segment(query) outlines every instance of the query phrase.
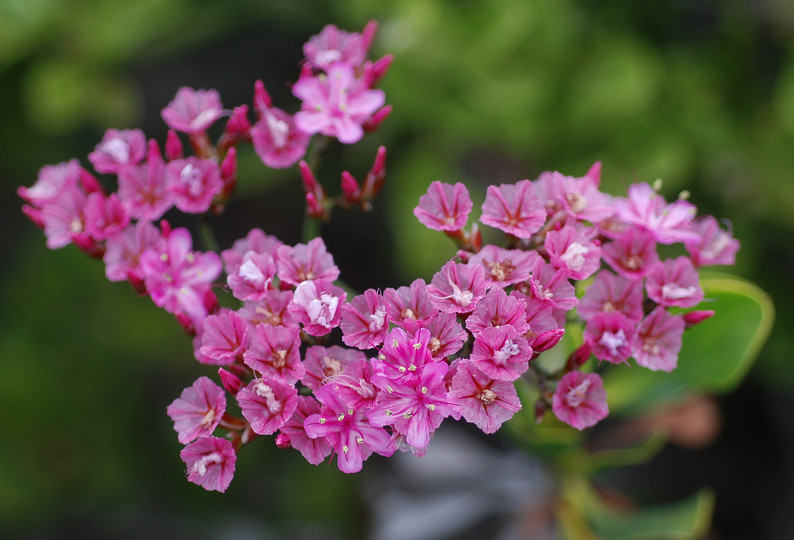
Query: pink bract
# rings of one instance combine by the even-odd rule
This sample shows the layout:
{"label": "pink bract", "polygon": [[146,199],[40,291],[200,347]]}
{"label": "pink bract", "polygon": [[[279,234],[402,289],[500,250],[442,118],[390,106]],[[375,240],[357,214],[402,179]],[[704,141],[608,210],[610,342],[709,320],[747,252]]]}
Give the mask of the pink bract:
{"label": "pink bract", "polygon": [[209,315],[204,319],[198,343],[194,353],[198,361],[205,364],[229,365],[235,362],[242,362],[244,353],[249,343],[249,331],[248,324],[237,312],[222,308],[217,314]]}
{"label": "pink bract", "polygon": [[221,190],[223,186],[218,165],[214,161],[207,159],[201,159],[190,155],[188,158],[171,161],[166,166],[165,172],[167,184],[167,189],[171,192],[175,206],[183,212],[196,214],[206,212],[210,207],[213,199]]}
{"label": "pink bract", "polygon": [[276,258],[278,266],[278,276],[282,281],[296,286],[307,280],[323,279],[333,281],[339,277],[339,269],[334,263],[332,255],[328,253],[322,237],[317,237],[305,244],[297,244],[293,247],[284,245],[280,246],[276,249]]}

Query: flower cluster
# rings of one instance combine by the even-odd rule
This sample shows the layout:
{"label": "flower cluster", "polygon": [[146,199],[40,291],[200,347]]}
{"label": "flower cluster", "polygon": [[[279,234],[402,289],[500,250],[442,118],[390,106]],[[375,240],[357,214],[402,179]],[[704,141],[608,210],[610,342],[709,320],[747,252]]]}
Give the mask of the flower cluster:
{"label": "flower cluster", "polygon": [[[217,92],[182,88],[161,114],[170,130],[163,150],[139,130],[109,130],[88,158],[97,174],[115,176],[119,189],[111,194],[76,160],[43,168],[35,185],[19,190],[29,217],[44,230],[50,249],[72,244],[105,261],[107,279],[127,282],[175,316],[193,337],[196,361],[217,368],[218,382],[202,375],[168,406],[190,480],[209,490],[225,491],[231,482],[239,449],[259,436],[273,435],[279,448],[294,448],[315,465],[335,454],[340,471],[355,473],[373,452],[387,457],[400,450],[422,455],[443,419],[466,420],[490,435],[522,408],[515,383],[531,382],[541,389],[535,411],[539,418],[550,409],[558,419],[580,430],[607,416],[606,394],[600,376],[587,366],[590,358],[616,365],[633,361],[651,370],[675,369],[683,331],[712,313],[692,310],[704,297],[697,271],[704,265],[732,264],[739,243],[710,216],[695,218],[695,206],[681,199],[669,204],[650,184],[632,185],[625,199],[599,192],[600,164],[595,165],[581,178],[543,172],[537,180],[489,186],[478,222],[503,232],[504,243],[484,245],[478,224],[465,228],[473,205],[465,185],[432,182],[413,212],[420,222],[453,238],[459,251],[427,282],[419,278],[408,286],[350,293],[339,282],[340,272],[321,237],[289,246],[257,227],[224,251],[194,251],[191,232],[159,220],[171,209],[207,216],[222,212],[237,180],[236,145],[249,141],[267,167],[300,166],[309,217],[327,219],[332,206],[369,208],[385,178],[385,148],[380,148],[363,185],[343,171],[340,197],[329,198],[304,158],[315,135],[354,144],[390,114],[383,92],[374,87],[391,63],[391,55],[374,62],[365,60],[377,26],[371,22],[360,35],[328,26],[304,45],[305,61],[292,91],[302,104],[293,116],[275,107],[261,82],[254,86],[255,123],[249,122],[247,105],[224,111]],[[583,343],[558,372],[546,373],[532,361],[561,341],[571,320],[583,323]],[[681,243],[688,254],[661,261],[656,246]],[[237,309],[220,307],[214,291],[219,284],[237,300]],[[225,116],[229,119],[215,144],[207,131]],[[185,153],[185,138],[193,152]]]}

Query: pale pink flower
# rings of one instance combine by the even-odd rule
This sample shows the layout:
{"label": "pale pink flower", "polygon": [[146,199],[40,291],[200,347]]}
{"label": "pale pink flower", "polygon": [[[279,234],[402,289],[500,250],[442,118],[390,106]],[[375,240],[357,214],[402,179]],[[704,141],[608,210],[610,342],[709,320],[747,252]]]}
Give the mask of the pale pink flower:
{"label": "pale pink flower", "polygon": [[203,376],[197,379],[192,386],[184,389],[179,398],[175,399],[167,408],[167,413],[174,422],[174,428],[178,435],[179,443],[186,444],[198,438],[212,435],[226,410],[226,400],[224,390],[207,377]]}
{"label": "pale pink flower", "polygon": [[602,312],[595,315],[587,321],[583,334],[584,341],[591,349],[594,356],[600,360],[605,360],[614,364],[624,363],[631,355],[636,325],[636,321],[629,319],[620,312]]}
{"label": "pale pink flower", "polygon": [[645,277],[652,267],[659,260],[656,251],[656,241],[652,234],[642,229],[631,227],[616,238],[602,247],[602,256],[609,266],[621,275],[629,279],[636,280]]}
{"label": "pale pink flower", "polygon": [[305,374],[305,368],[300,358],[300,347],[301,343],[299,329],[295,327],[275,326],[261,324],[254,327],[248,347],[243,354],[244,363],[258,374],[283,380],[291,385],[303,378]]}
{"label": "pale pink flower", "polygon": [[539,256],[536,251],[526,251],[518,249],[509,250],[494,245],[488,244],[475,254],[471,256],[467,262],[468,265],[479,265],[483,266],[486,285],[489,288],[494,286],[502,288],[527,280],[530,276],[533,267]]}
{"label": "pale pink flower", "polygon": [[485,284],[484,271],[481,266],[469,266],[449,260],[433,277],[431,283],[427,288],[427,293],[432,305],[440,311],[451,313],[467,313],[473,310],[478,300],[485,295]]}
{"label": "pale pink flower", "polygon": [[146,153],[146,137],[140,129],[124,130],[109,129],[105,133],[101,142],[97,144],[94,151],[89,154],[88,158],[98,173],[116,173],[124,166],[137,164],[142,161]]}
{"label": "pale pink flower", "polygon": [[496,327],[487,327],[476,334],[470,360],[476,366],[489,377],[500,380],[513,381],[526,371],[533,352],[526,339],[516,335],[514,330],[508,326]]}
{"label": "pale pink flower", "polygon": [[140,221],[128,227],[120,233],[106,240],[106,250],[102,259],[106,265],[105,272],[108,281],[121,281],[128,280],[135,286],[143,283],[143,274],[140,268],[140,256],[148,248],[154,247],[161,238],[160,231],[148,221]]}
{"label": "pale pink flower", "polygon": [[290,314],[298,320],[303,325],[304,331],[313,336],[321,336],[328,333],[339,324],[342,312],[341,308],[346,299],[346,293],[340,288],[335,286],[326,279],[318,279],[313,281],[308,280],[301,283],[295,289],[292,302],[288,308]]}
{"label": "pale pink flower", "polygon": [[660,244],[671,244],[677,242],[697,241],[699,235],[689,228],[690,221],[694,218],[696,210],[694,205],[681,199],[669,204],[648,183],[638,183],[630,186],[628,190],[628,199],[620,198],[616,199],[614,204],[620,219],[649,231]]}
{"label": "pale pink flower", "polygon": [[604,269],[596,275],[594,281],[586,290],[577,307],[577,314],[587,321],[597,314],[603,312],[621,312],[631,320],[638,321],[643,317],[643,301],[644,297],[642,284],[642,280],[631,280]]}
{"label": "pale pink flower", "polygon": [[202,324],[201,334],[197,339],[197,346],[193,352],[199,363],[221,365],[229,365],[237,361],[242,362],[244,353],[249,343],[249,332],[248,323],[236,312],[226,308],[221,308],[218,313],[206,317]]}
{"label": "pale pink flower", "polygon": [[339,269],[334,263],[332,255],[328,253],[322,237],[317,237],[305,244],[297,244],[293,247],[284,245],[280,246],[276,249],[276,258],[278,266],[278,277],[288,284],[297,286],[304,281],[322,279],[333,281],[339,277]]}
{"label": "pale pink flower", "polygon": [[223,115],[223,110],[218,92],[214,90],[197,90],[187,87],[181,87],[174,98],[162,111],[161,115],[168,127],[180,132],[191,134],[203,133]]}
{"label": "pale pink flower", "polygon": [[236,397],[244,417],[250,423],[252,431],[261,435],[270,435],[276,432],[291,418],[297,407],[297,388],[279,378],[264,376],[252,380],[247,386],[239,390]]}
{"label": "pale pink flower", "polygon": [[173,204],[173,195],[168,188],[165,171],[165,162],[156,141],[152,140],[149,144],[146,162],[137,165],[122,166],[118,172],[118,194],[128,212],[134,217],[138,219],[154,221],[160,218]]}
{"label": "pale pink flower", "polygon": [[529,238],[533,233],[537,232],[546,220],[546,213],[542,202],[536,194],[532,183],[528,180],[522,180],[513,184],[504,184],[488,187],[485,201],[482,206],[482,215],[480,219],[482,223],[499,229],[518,238]]}
{"label": "pale pink flower", "polygon": [[331,454],[333,448],[322,438],[310,438],[306,433],[304,426],[304,422],[307,417],[320,412],[320,404],[313,398],[305,396],[298,396],[297,408],[291,418],[280,428],[280,432],[288,437],[290,445],[301,453],[308,462],[314,465],[320,464],[325,458]]}
{"label": "pale pink flower", "polygon": [[420,197],[418,206],[414,207],[414,214],[421,223],[433,230],[454,232],[463,228],[473,207],[468,191],[464,184],[460,183],[451,184],[434,181],[429,186],[427,192]]}
{"label": "pale pink flower", "polygon": [[637,331],[633,345],[633,356],[639,365],[655,371],[671,372],[677,365],[678,355],[682,345],[682,337],[685,326],[683,317],[670,314],[663,306],[657,306],[641,323]]}
{"label": "pale pink flower", "polygon": [[600,268],[601,248],[593,243],[587,230],[581,226],[577,227],[572,224],[567,224],[558,230],[552,230],[547,233],[544,245],[549,255],[550,263],[555,267],[565,269],[571,279],[581,280],[587,278]]}
{"label": "pale pink flower", "polygon": [[594,425],[607,416],[608,408],[602,379],[596,374],[573,371],[564,375],[560,380],[553,396],[552,410],[556,417],[561,421],[570,425],[579,430]]}
{"label": "pale pink flower", "polygon": [[295,164],[305,155],[310,139],[310,135],[296,127],[292,116],[275,107],[264,107],[259,110],[260,118],[251,129],[251,138],[255,151],[266,166],[273,168],[287,168]]}
{"label": "pale pink flower", "polygon": [[480,371],[472,362],[465,361],[458,364],[456,372],[452,379],[449,395],[450,400],[456,403],[464,419],[480,428],[483,432],[489,434],[494,433],[522,407],[512,382],[492,379]]}
{"label": "pale pink flower", "polygon": [[335,137],[341,142],[347,144],[355,143],[363,137],[364,133],[362,126],[385,102],[384,91],[369,89],[365,82],[356,78],[352,66],[345,63],[335,63],[327,68],[327,73],[316,76],[303,75],[293,86],[293,94],[302,100],[302,110],[295,114],[295,123],[298,128],[310,134],[320,133],[331,137]]}
{"label": "pale pink flower", "polygon": [[178,209],[186,213],[200,213],[208,211],[213,199],[221,190],[223,186],[218,165],[212,160],[189,156],[188,158],[171,161],[166,165],[165,172],[168,190],[172,193],[174,204]]}
{"label": "pale pink flower", "polygon": [[696,267],[715,265],[733,265],[735,261],[735,255],[739,248],[739,241],[732,237],[731,233],[721,229],[717,219],[712,216],[704,216],[691,222],[691,229],[699,235],[699,240],[685,241],[685,246],[691,257]]}
{"label": "pale pink flower", "polygon": [[368,349],[380,345],[389,329],[387,307],[382,296],[373,289],[368,289],[361,295],[356,296],[352,300],[341,307],[342,312],[340,326],[343,333],[342,340],[346,345],[363,349]]}
{"label": "pale pink flower", "polygon": [[506,327],[511,328],[516,336],[525,334],[530,328],[526,318],[526,311],[527,305],[525,300],[521,298],[520,293],[508,295],[503,289],[496,288],[490,291],[478,302],[473,312],[466,320],[466,328],[475,335],[488,327]]}
{"label": "pale pink flower", "polygon": [[228,440],[216,437],[203,437],[184,447],[180,453],[180,457],[187,465],[187,480],[200,486],[209,491],[225,492],[230,484],[234,474],[236,459],[236,454],[232,445]]}
{"label": "pale pink flower", "polygon": [[325,347],[317,345],[308,348],[305,353],[304,364],[306,372],[301,382],[315,392],[329,379],[332,379],[343,374],[347,366],[358,360],[366,360],[365,354],[358,350],[337,346]]}
{"label": "pale pink flower", "polygon": [[684,256],[673,259],[657,262],[651,269],[646,279],[646,290],[650,298],[661,305],[669,307],[674,306],[684,308],[693,307],[700,303],[704,296],[703,291],[699,284],[699,276],[691,260]]}

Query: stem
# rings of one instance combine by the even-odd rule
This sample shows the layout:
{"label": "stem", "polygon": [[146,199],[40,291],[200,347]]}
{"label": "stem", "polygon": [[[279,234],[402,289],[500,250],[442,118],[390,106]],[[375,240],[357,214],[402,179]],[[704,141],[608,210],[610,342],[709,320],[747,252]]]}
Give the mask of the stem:
{"label": "stem", "polygon": [[305,213],[303,220],[302,229],[302,234],[301,238],[303,243],[307,243],[311,240],[319,236],[320,236],[320,219],[312,217]]}
{"label": "stem", "polygon": [[208,251],[219,252],[218,244],[214,234],[210,221],[210,214],[204,214],[198,217],[198,232],[205,250]]}

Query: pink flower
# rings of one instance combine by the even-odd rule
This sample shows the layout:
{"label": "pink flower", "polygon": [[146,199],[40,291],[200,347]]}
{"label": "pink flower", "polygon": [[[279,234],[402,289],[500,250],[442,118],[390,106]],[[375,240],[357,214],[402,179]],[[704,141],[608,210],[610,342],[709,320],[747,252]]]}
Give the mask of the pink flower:
{"label": "pink flower", "polygon": [[297,407],[297,389],[281,379],[264,376],[252,380],[247,386],[239,390],[236,397],[244,417],[250,423],[252,431],[261,435],[271,435],[279,429],[291,418]]}
{"label": "pink flower", "polygon": [[374,452],[387,457],[394,453],[390,446],[390,435],[383,428],[372,425],[363,413],[347,406],[332,385],[325,385],[316,392],[316,397],[321,404],[320,413],[310,415],[304,422],[305,433],[312,439],[321,438],[330,444],[338,456],[338,466],[341,471],[347,473],[360,472],[364,461]]}
{"label": "pink flower", "polygon": [[669,204],[647,183],[632,184],[628,190],[628,199],[619,198],[615,202],[615,208],[620,219],[649,231],[660,244],[671,244],[676,242],[697,241],[698,235],[689,229],[689,223],[695,215],[696,209],[691,203],[680,199],[673,203]]}
{"label": "pink flower", "polygon": [[69,184],[60,191],[55,199],[45,204],[41,211],[41,217],[44,227],[44,233],[47,238],[46,244],[49,249],[57,249],[65,246],[73,242],[80,245],[89,242],[89,235],[85,229],[86,224],[85,211],[87,195],[78,184]]}
{"label": "pink flower", "polygon": [[569,277],[578,280],[582,280],[588,277],[598,270],[600,266],[601,252],[600,247],[595,245],[590,239],[584,228],[567,224],[560,229],[548,231],[544,245],[548,253],[552,265],[566,270]]}
{"label": "pink flower", "polygon": [[356,79],[352,66],[345,63],[335,63],[327,68],[327,73],[316,76],[303,75],[293,86],[293,94],[303,101],[302,108],[295,116],[295,123],[298,128],[310,134],[320,133],[331,137],[335,137],[341,142],[347,144],[355,143],[363,137],[364,133],[362,126],[376,110],[383,106],[385,99],[384,93],[380,90],[369,89],[363,81]]}
{"label": "pink flower", "polygon": [[603,312],[597,314],[588,320],[583,333],[584,341],[591,349],[596,358],[615,364],[625,362],[631,355],[636,323],[618,312]]}
{"label": "pink flower", "polygon": [[300,348],[301,342],[298,327],[256,325],[253,331],[248,349],[243,354],[245,364],[259,374],[283,380],[287,383],[292,384],[302,379],[305,374],[305,368],[300,359]]}
{"label": "pink flower", "polygon": [[467,188],[461,183],[450,184],[434,181],[430,185],[426,193],[420,197],[418,206],[414,208],[414,214],[420,222],[429,228],[434,230],[454,232],[463,228],[473,207]]}
{"label": "pink flower", "polygon": [[198,438],[212,435],[225,412],[226,406],[225,391],[206,376],[196,380],[191,387],[184,389],[179,398],[175,399],[167,408],[167,413],[174,422],[174,428],[178,435],[179,443],[186,444]]}
{"label": "pink flower", "polygon": [[146,137],[140,129],[128,130],[109,129],[105,133],[102,140],[88,157],[97,172],[102,174],[107,173],[116,174],[124,165],[134,165],[143,160],[146,152]]}
{"label": "pink flower", "polygon": [[523,180],[513,184],[504,184],[488,187],[485,201],[482,206],[482,214],[480,221],[485,224],[499,229],[518,238],[529,238],[533,233],[537,232],[546,220],[546,213],[542,202],[535,193],[534,187],[529,180]]}
{"label": "pink flower", "polygon": [[535,263],[531,277],[529,281],[532,297],[542,302],[548,303],[552,306],[566,311],[571,309],[576,306],[578,302],[573,285],[569,282],[567,271],[563,269],[556,269],[550,264],[545,263],[542,258],[538,258]]}
{"label": "pink flower", "polygon": [[[427,346],[433,359],[438,360],[442,360],[458,352],[470,336],[457,321],[457,316],[453,313],[436,312],[434,316],[420,324],[422,328],[426,329],[430,334],[430,338]],[[411,340],[415,338],[419,328],[407,328],[407,334]]]}
{"label": "pink flower", "polygon": [[292,116],[275,107],[265,107],[260,110],[261,117],[251,129],[251,138],[255,151],[266,166],[273,168],[287,168],[295,164],[305,155],[310,139],[310,135],[296,127]]}
{"label": "pink flower", "polygon": [[516,335],[514,329],[508,326],[496,327],[487,327],[476,334],[470,360],[479,369],[489,377],[500,380],[513,381],[526,371],[533,352],[526,339]]}
{"label": "pink flower", "polygon": [[288,309],[291,315],[298,319],[307,333],[313,336],[321,336],[328,333],[339,324],[342,312],[341,308],[346,299],[346,293],[340,288],[333,285],[327,279],[318,279],[314,281],[307,280],[301,283],[295,290],[292,302]]}
{"label": "pink flower", "polygon": [[364,353],[360,351],[339,346],[324,347],[319,345],[310,347],[306,350],[304,362],[306,373],[301,382],[315,392],[327,381],[343,374],[347,366],[358,360],[366,360]]}
{"label": "pink flower", "polygon": [[685,247],[690,254],[693,262],[697,267],[713,265],[733,265],[735,261],[735,255],[739,248],[739,241],[732,237],[730,232],[723,231],[720,227],[718,221],[712,216],[705,216],[691,222],[691,229],[699,235],[699,240],[685,241]]}
{"label": "pink flower", "polygon": [[433,277],[431,283],[426,289],[431,303],[438,310],[450,313],[467,313],[473,310],[478,300],[485,295],[485,281],[483,268],[479,266],[469,266],[449,261]]}
{"label": "pink flower", "polygon": [[384,340],[384,344],[377,359],[372,360],[377,370],[391,380],[398,382],[406,380],[414,380],[424,367],[425,364],[433,361],[428,346],[431,336],[429,331],[423,328],[419,329],[413,337],[409,337],[402,328],[393,328]]}
{"label": "pink flower", "polygon": [[168,190],[172,193],[174,204],[180,210],[186,213],[202,213],[208,211],[213,199],[221,190],[223,186],[218,165],[214,161],[191,156],[184,159],[175,160],[167,164],[165,171]]}
{"label": "pink flower", "polygon": [[230,484],[234,474],[236,459],[236,454],[232,445],[228,440],[216,437],[203,437],[185,446],[180,453],[180,457],[186,463],[188,480],[210,491],[225,492]]}
{"label": "pink flower", "polygon": [[590,374],[579,371],[573,371],[564,375],[560,380],[553,396],[552,410],[559,420],[570,425],[579,430],[594,425],[608,415],[608,407],[606,401],[606,393],[603,388],[603,380],[596,374]]}
{"label": "pink flower", "polygon": [[111,194],[107,197],[100,192],[93,192],[88,197],[84,205],[85,232],[95,240],[102,240],[117,235],[127,227],[130,221],[130,216],[123,207],[115,193]]}
{"label": "pink flower", "polygon": [[237,361],[242,362],[244,353],[249,343],[248,323],[236,312],[223,307],[217,314],[209,315],[204,319],[200,336],[194,352],[196,359],[203,364],[229,365]]}
{"label": "pink flower", "polygon": [[334,282],[339,276],[339,269],[334,263],[332,255],[327,252],[325,244],[321,237],[317,237],[305,244],[297,244],[293,247],[283,245],[276,249],[276,256],[278,267],[278,277],[283,281],[291,285],[298,285],[307,280],[323,279]]}
{"label": "pink flower", "polygon": [[656,242],[653,235],[642,229],[631,227],[613,241],[605,245],[602,249],[602,256],[609,266],[621,275],[629,279],[636,280],[646,276],[652,267],[658,260],[658,256],[656,252]]}
{"label": "pink flower", "polygon": [[390,322],[404,328],[416,329],[425,321],[431,318],[438,312],[431,304],[427,294],[427,287],[425,281],[420,278],[411,283],[410,287],[388,288],[384,291],[384,298],[387,305],[388,315]]}
{"label": "pink flower", "polygon": [[313,398],[305,396],[298,396],[297,408],[292,417],[280,428],[280,432],[288,437],[291,446],[300,452],[307,461],[313,465],[317,465],[323,461],[332,451],[332,447],[322,438],[311,438],[307,435],[304,427],[304,423],[307,417],[320,412],[320,404]]}
{"label": "pink flower", "polygon": [[345,304],[341,308],[342,312],[340,327],[343,333],[343,341],[346,345],[363,349],[368,349],[380,345],[389,329],[389,323],[386,304],[382,296],[372,289],[368,289],[361,295],[354,297],[350,302]]}
{"label": "pink flower", "polygon": [[282,291],[271,289],[266,291],[260,299],[256,301],[247,301],[239,311],[240,316],[242,317],[252,325],[265,324],[272,326],[298,326],[298,320],[290,313],[288,309],[293,297],[293,291],[289,290]]}
{"label": "pink flower", "polygon": [[468,265],[479,265],[483,266],[486,285],[489,288],[494,286],[502,288],[527,280],[530,276],[533,267],[539,256],[536,251],[526,251],[518,249],[509,250],[494,245],[488,244],[475,254],[471,256],[467,262]]}
{"label": "pink flower", "polygon": [[177,131],[190,134],[196,134],[203,133],[223,115],[223,110],[218,92],[214,90],[196,90],[186,87],[181,87],[175,97],[161,113],[163,119],[168,126]]}
{"label": "pink flower", "polygon": [[622,313],[631,320],[638,321],[643,317],[643,308],[642,304],[644,298],[641,280],[631,280],[613,273],[607,270],[603,270],[596,275],[593,282],[584,293],[577,308],[577,314],[587,321],[600,312],[611,312],[616,311]]}
{"label": "pink flower", "polygon": [[146,249],[140,258],[140,266],[147,290],[155,304],[172,313],[184,313],[195,322],[201,321],[208,313],[206,302],[207,295],[215,299],[211,289],[212,282],[220,275],[222,268],[220,257],[213,252],[201,253],[192,251],[192,239],[190,234],[184,227],[172,230],[159,247]]}
{"label": "pink flower", "polygon": [[704,295],[703,291],[699,284],[699,276],[691,260],[684,256],[673,259],[657,262],[652,268],[646,279],[646,289],[649,297],[661,305],[669,307],[673,306],[686,308],[695,306],[700,303]]}
{"label": "pink flower", "polygon": [[368,44],[360,33],[349,33],[329,24],[324,27],[320,34],[311,37],[308,42],[303,45],[303,52],[310,64],[315,68],[323,70],[337,62],[342,62],[356,66],[363,64],[367,54]]}
{"label": "pink flower", "polygon": [[497,380],[490,378],[480,371],[472,362],[464,361],[459,364],[453,377],[449,394],[449,398],[457,404],[464,419],[480,428],[483,432],[489,434],[494,433],[522,407],[512,382]]}
{"label": "pink flower", "polygon": [[235,298],[245,301],[250,300],[257,301],[263,298],[268,290],[272,288],[277,269],[277,265],[273,257],[269,254],[261,254],[252,250],[246,252],[235,271],[227,273],[227,282]]}
{"label": "pink flower", "polygon": [[539,197],[544,203],[549,217],[561,211],[579,221],[588,221],[594,225],[615,214],[609,196],[597,190],[600,184],[601,168],[600,162],[596,162],[583,177],[579,178],[564,175],[558,172],[545,172],[540,175],[535,185]]}
{"label": "pink flower", "polygon": [[113,281],[120,281],[129,280],[133,286],[142,285],[144,276],[140,266],[140,256],[146,249],[154,247],[161,238],[159,230],[147,221],[140,221],[130,226],[120,233],[106,240],[106,249],[103,259],[106,266],[105,273],[108,280]]}
{"label": "pink flower", "polygon": [[633,356],[639,365],[655,371],[659,370],[669,372],[675,369],[682,344],[682,337],[685,326],[684,317],[671,315],[663,306],[657,306],[642,322],[639,327],[633,345]]}
{"label": "pink flower", "polygon": [[525,300],[521,298],[520,293],[508,295],[503,289],[492,289],[478,302],[473,312],[466,320],[466,328],[475,335],[489,327],[506,327],[511,328],[516,336],[525,334],[530,328],[526,318],[526,311],[527,305]]}
{"label": "pink flower", "polygon": [[72,160],[54,165],[43,166],[39,171],[37,180],[31,188],[23,186],[18,188],[17,192],[19,196],[32,205],[39,208],[46,204],[54,201],[64,189],[70,189],[79,184],[81,175],[83,170],[76,158]]}
{"label": "pink flower", "polygon": [[156,141],[150,141],[146,162],[139,165],[122,166],[118,172],[118,192],[123,204],[132,217],[145,220],[158,220],[173,204],[173,196],[167,185],[165,170],[165,164]]}
{"label": "pink flower", "polygon": [[372,380],[376,372],[372,364],[362,355],[346,365],[342,372],[327,377],[324,382],[333,386],[340,398],[348,407],[361,411],[372,408],[376,403],[380,392]]}

